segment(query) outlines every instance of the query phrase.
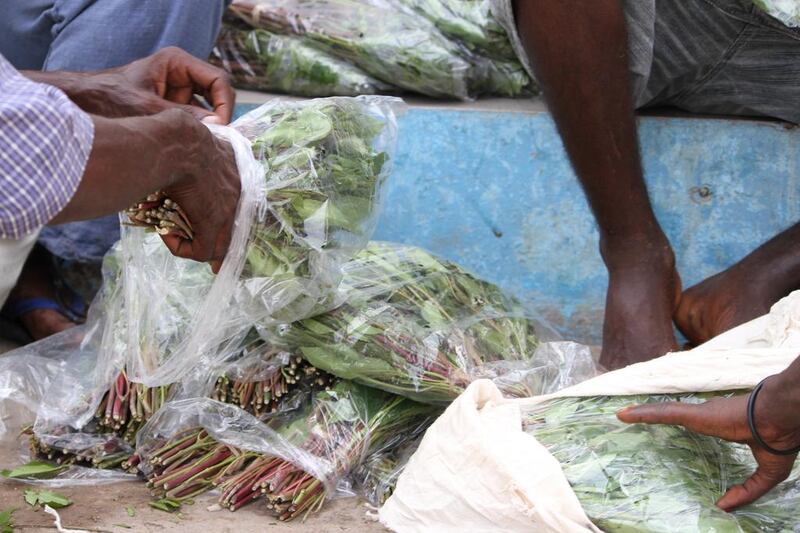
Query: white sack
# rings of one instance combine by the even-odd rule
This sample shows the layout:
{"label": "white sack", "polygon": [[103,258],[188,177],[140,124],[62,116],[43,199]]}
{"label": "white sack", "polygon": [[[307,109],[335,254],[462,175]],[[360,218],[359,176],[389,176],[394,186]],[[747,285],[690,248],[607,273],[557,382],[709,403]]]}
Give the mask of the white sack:
{"label": "white sack", "polygon": [[691,351],[675,353],[600,376],[552,395],[518,400],[505,400],[491,382],[483,380],[473,383],[430,428],[398,481],[395,491],[379,512],[380,521],[392,530],[400,532],[447,531],[539,531],[546,532],[597,531],[585,514],[562,472],[559,464],[536,439],[522,430],[521,408],[557,397],[705,392],[751,388],[767,376],[783,371],[800,355],[800,290],[774,305],[769,314],[734,329]]}

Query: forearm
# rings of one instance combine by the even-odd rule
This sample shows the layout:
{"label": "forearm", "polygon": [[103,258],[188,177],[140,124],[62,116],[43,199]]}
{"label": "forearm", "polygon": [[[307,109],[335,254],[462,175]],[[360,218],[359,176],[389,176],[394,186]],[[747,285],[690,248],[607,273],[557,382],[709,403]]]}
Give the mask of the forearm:
{"label": "forearm", "polygon": [[124,209],[148,194],[171,185],[188,171],[188,166],[203,152],[200,138],[195,133],[197,127],[193,118],[180,111],[171,111],[148,117],[136,117],[119,119],[93,118],[95,133],[91,153],[79,186],[69,203],[50,223],[55,224],[88,219],[114,213]]}
{"label": "forearm", "polygon": [[583,186],[605,239],[625,238],[636,232],[656,230],[657,226],[650,205],[642,174],[628,67],[627,38],[624,15],[620,0],[517,0],[516,13],[521,37],[575,170]]}

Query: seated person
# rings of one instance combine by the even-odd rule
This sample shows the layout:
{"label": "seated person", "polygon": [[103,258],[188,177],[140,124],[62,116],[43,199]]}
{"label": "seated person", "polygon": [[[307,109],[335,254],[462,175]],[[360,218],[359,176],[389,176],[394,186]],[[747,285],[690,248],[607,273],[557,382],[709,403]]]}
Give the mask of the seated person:
{"label": "seated person", "polygon": [[[0,51],[17,69],[52,71],[95,71],[124,65],[169,46],[176,46],[203,60],[208,57],[220,28],[222,15],[229,1],[221,0],[142,0],[134,2],[123,0],[25,0],[12,3],[0,19]],[[80,273],[80,281],[99,279],[99,264],[104,254],[119,239],[119,221],[117,213],[102,218],[45,227],[1,315],[0,330],[20,343],[37,340],[70,327],[84,318],[86,307],[84,298],[90,297],[97,284],[85,283],[73,288],[63,274],[71,272]],[[164,99],[150,99],[150,105],[129,110],[128,114],[151,114],[168,107]]]}

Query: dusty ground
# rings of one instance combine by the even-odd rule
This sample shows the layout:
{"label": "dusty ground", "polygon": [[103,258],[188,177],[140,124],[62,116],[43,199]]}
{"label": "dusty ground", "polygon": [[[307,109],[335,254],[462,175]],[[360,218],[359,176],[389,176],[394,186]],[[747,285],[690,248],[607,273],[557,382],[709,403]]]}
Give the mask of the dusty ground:
{"label": "dusty ground", "polygon": [[[207,510],[217,501],[212,495],[198,498],[194,504],[183,508],[180,515],[162,512],[149,507],[150,495],[143,482],[133,481],[92,487],[68,487],[51,489],[70,498],[75,503],[59,511],[63,527],[93,532],[136,532],[220,533],[264,530],[279,533],[339,532],[361,533],[388,531],[366,516],[367,508],[354,497],[328,502],[321,512],[309,517],[306,522],[281,523],[267,513],[265,509],[255,503],[234,513],[226,510],[212,511]],[[16,532],[55,532],[52,516],[31,507],[25,502],[23,494],[26,489],[40,490],[47,487],[0,481],[0,511],[12,508],[19,509],[13,514]],[[7,443],[0,444],[0,466],[7,467],[19,464],[20,445]],[[133,509],[133,517],[129,516],[128,507]]]}
{"label": "dusty ground", "polygon": [[[80,487],[57,489],[59,493],[64,494],[74,501],[73,505],[59,511],[63,527],[94,532],[110,532],[123,533],[129,531],[191,533],[200,532],[219,533],[266,530],[272,532],[300,533],[313,532],[379,532],[387,530],[365,516],[365,507],[354,498],[329,502],[321,512],[312,516],[305,522],[280,523],[255,505],[241,509],[235,513],[224,511],[209,512],[206,508],[214,503],[214,497],[199,498],[193,506],[185,506],[180,516],[157,511],[148,506],[149,494],[143,483],[129,482],[95,488]],[[30,486],[4,483],[0,485],[0,511],[13,506],[20,509],[14,513],[15,532],[53,532],[53,517],[40,510],[34,510],[24,502],[23,491]],[[133,507],[135,516],[129,516],[126,507]]]}

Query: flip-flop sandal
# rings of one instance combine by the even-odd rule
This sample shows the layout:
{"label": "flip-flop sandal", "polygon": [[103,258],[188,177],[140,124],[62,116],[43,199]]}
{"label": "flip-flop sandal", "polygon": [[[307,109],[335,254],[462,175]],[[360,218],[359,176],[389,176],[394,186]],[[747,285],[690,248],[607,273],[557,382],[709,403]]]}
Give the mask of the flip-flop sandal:
{"label": "flip-flop sandal", "polygon": [[68,303],[65,298],[59,298],[62,302],[47,298],[34,298],[12,301],[7,301],[5,305],[0,312],[0,321],[2,336],[8,340],[21,344],[27,344],[34,341],[32,337],[20,320],[22,316],[34,310],[47,309],[56,311],[75,323],[82,323],[86,317],[86,305],[82,298],[69,287],[63,285],[62,290],[67,291]]}

